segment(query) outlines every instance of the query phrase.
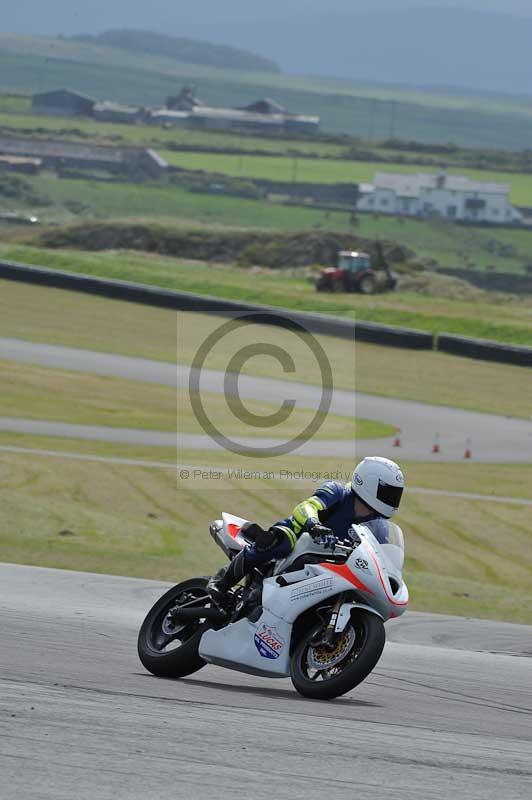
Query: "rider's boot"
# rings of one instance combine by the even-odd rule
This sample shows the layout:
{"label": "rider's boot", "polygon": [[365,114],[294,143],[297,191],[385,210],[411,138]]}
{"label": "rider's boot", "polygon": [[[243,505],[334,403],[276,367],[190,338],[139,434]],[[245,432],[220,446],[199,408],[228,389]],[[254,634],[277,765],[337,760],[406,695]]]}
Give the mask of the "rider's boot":
{"label": "rider's boot", "polygon": [[207,591],[215,605],[222,608],[226,605],[227,595],[228,591],[246,575],[249,570],[246,564],[245,551],[241,549],[228,565],[220,569],[209,581],[207,585]]}

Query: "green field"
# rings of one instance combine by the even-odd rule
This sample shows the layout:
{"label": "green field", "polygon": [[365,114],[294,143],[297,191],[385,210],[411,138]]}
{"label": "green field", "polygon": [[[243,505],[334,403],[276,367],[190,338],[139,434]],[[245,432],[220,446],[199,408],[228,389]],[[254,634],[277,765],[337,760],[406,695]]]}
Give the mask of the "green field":
{"label": "green field", "polygon": [[[353,145],[343,145],[317,141],[272,138],[180,129],[165,129],[158,126],[137,124],[133,125],[102,123],[84,118],[72,119],[31,115],[29,98],[0,95],[0,130],[34,136],[60,135],[74,141],[137,145],[156,147],[169,164],[183,169],[208,171],[235,177],[265,179],[286,182],[296,181],[301,183],[372,182],[376,171],[414,173],[423,169],[434,171],[437,167],[434,155],[415,151],[411,153],[375,148],[365,149],[369,156],[362,160],[348,156]],[[518,206],[532,206],[532,174],[490,169],[473,169],[461,162],[476,158],[482,162],[482,154],[473,151],[441,156],[444,160],[459,161],[458,166],[448,168],[449,174],[465,175],[473,179],[506,183],[510,184],[510,200]],[[211,149],[215,152],[178,152],[170,148],[191,147]],[[226,148],[240,152],[232,154],[222,154],[214,151]],[[245,154],[247,150],[259,150],[272,155]],[[371,160],[372,151],[386,162]],[[505,158],[502,152],[498,157],[504,162]]]}
{"label": "green field", "polygon": [[[430,331],[436,333],[444,332],[527,345],[532,344],[532,321],[529,301],[525,299],[495,296],[471,289],[460,283],[456,286],[448,279],[436,276],[431,290],[424,294],[410,290],[366,297],[356,294],[317,293],[312,282],[296,271],[254,270],[181,260],[131,252],[115,252],[87,253],[71,250],[55,250],[18,246],[0,246],[0,254],[9,260],[175,289],[281,307],[343,316]],[[505,304],[503,314],[500,307],[501,299]]]}
{"label": "green field", "polygon": [[425,221],[360,214],[356,228],[351,227],[349,213],[288,206],[234,197],[225,197],[190,192],[181,186],[154,184],[108,183],[85,179],[59,179],[47,174],[30,179],[29,185],[48,205],[40,206],[0,195],[0,210],[26,210],[37,214],[41,222],[54,224],[99,219],[107,221],[135,219],[166,224],[217,225],[292,231],[314,229],[349,232],[368,239],[382,238],[397,242],[413,250],[419,258],[431,259],[442,266],[451,268],[494,269],[498,271],[523,272],[532,261],[532,230],[490,229],[462,226],[443,221]]}
{"label": "green field", "polygon": [[357,233],[368,238],[384,238],[405,245],[413,250],[418,258],[432,259],[442,266],[451,268],[490,269],[505,272],[523,272],[532,261],[532,231],[515,229],[511,230],[500,230],[456,225],[445,221],[425,221],[388,217],[381,217],[377,219],[370,215],[364,215],[359,218]]}
{"label": "green field", "polygon": [[178,149],[215,153],[221,151],[245,154],[257,152],[263,155],[290,157],[290,181],[292,177],[294,156],[302,158],[342,159],[350,162],[373,163],[385,170],[388,164],[402,169],[404,165],[416,165],[416,169],[439,169],[443,160],[448,167],[470,168],[482,174],[486,171],[509,172],[514,178],[517,173],[529,174],[532,170],[530,151],[517,151],[448,147],[442,153],[437,145],[432,148],[411,143],[369,142],[357,137],[323,135],[298,139],[293,133],[289,138],[272,134],[267,137],[257,132],[242,133],[238,131],[209,131],[138,123],[134,124],[105,123],[82,117],[75,118],[33,115],[31,111],[31,97],[23,95],[4,94],[0,93],[0,130],[11,135],[21,135],[42,138],[52,136],[70,141],[93,142],[97,144],[147,146],[166,152],[171,163]]}
{"label": "green field", "polygon": [[99,98],[156,106],[181,83],[196,83],[206,103],[222,106],[242,106],[264,95],[272,95],[281,103],[292,110],[322,116],[322,130],[387,140],[391,134],[402,139],[426,142],[454,142],[460,145],[517,149],[528,148],[532,132],[532,116],[529,109],[512,98],[466,95],[459,96],[437,92],[371,87],[349,82],[210,68],[178,63],[171,60],[58,39],[35,38],[3,34],[0,38],[0,62],[1,88],[5,90],[32,92],[70,86]]}
{"label": "green field", "polygon": [[[415,173],[420,171],[420,167],[396,163],[356,162],[347,160],[299,159],[284,157],[264,157],[249,155],[244,156],[206,153],[182,153],[165,151],[160,154],[171,164],[186,169],[207,171],[237,177],[267,179],[277,181],[291,182],[295,180],[300,183],[347,183],[372,182],[376,171],[400,173]],[[532,175],[523,175],[485,170],[474,170],[460,167],[448,170],[449,174],[459,174],[478,180],[508,183],[510,187],[510,201],[520,206],[532,206]]]}
{"label": "green field", "polygon": [[[342,145],[318,141],[291,140],[185,130],[167,130],[144,125],[120,125],[102,124],[89,120],[31,116],[28,97],[1,95],[0,100],[0,126],[35,136],[45,136],[51,131],[82,141],[152,145],[161,149],[171,163],[193,170],[206,169],[245,179],[253,177],[318,182],[370,181],[378,169],[412,172],[424,167],[392,160],[403,158],[422,161],[430,156],[419,152],[403,152],[374,148],[367,152],[391,159],[389,163],[343,159],[353,142]],[[30,180],[31,189],[42,198],[43,206],[0,194],[0,209],[37,212],[42,222],[54,224],[86,219],[138,218],[227,225],[295,230],[315,228],[343,231],[353,230],[348,212],[325,212],[311,208],[293,207],[233,197],[196,194],[179,185],[111,183],[88,179],[57,179],[54,175],[45,174]],[[531,231],[486,229],[458,226],[440,221],[420,221],[361,215],[355,232],[363,237],[391,239],[412,249],[419,259],[435,262],[443,267],[522,272],[531,265]],[[511,198],[516,204],[532,205],[532,174],[456,166],[448,171],[481,179],[508,182],[511,187]],[[235,147],[241,150],[256,148],[279,155],[266,156],[171,151],[170,146],[212,148]],[[482,160],[486,154],[460,151],[453,158]],[[87,44],[79,58],[90,60],[96,51]],[[110,65],[122,64],[123,54],[114,53]],[[489,156],[507,163],[504,153],[493,152]],[[16,39],[8,38],[7,50],[16,51]],[[293,150],[317,157],[297,158],[290,154]],[[458,99],[450,97],[448,108],[459,108]],[[433,107],[444,108],[445,103],[439,94]],[[381,320],[380,311],[375,310],[371,319]],[[411,324],[403,315],[400,324]],[[39,48],[50,46],[40,41]]]}
{"label": "green field", "polygon": [[[160,184],[109,183],[86,179],[58,179],[51,175],[46,174],[31,179],[31,185],[52,204],[38,209],[39,218],[44,222],[64,222],[87,218],[106,219],[123,219],[131,217],[173,222],[179,221],[200,222],[206,224],[238,225],[244,227],[262,227],[283,230],[294,230],[322,226],[324,219],[324,211],[302,208],[288,208],[279,204],[272,204],[232,197],[224,197],[192,193],[179,186]],[[349,214],[345,212],[334,212],[327,221],[327,225],[347,229]],[[25,204],[0,197],[0,208],[22,208]]]}

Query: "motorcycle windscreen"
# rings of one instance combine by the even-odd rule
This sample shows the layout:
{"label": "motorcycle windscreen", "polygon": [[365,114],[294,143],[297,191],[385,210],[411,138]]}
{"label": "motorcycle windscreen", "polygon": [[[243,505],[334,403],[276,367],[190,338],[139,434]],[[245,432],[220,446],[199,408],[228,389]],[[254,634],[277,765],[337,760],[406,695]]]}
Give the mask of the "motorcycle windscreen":
{"label": "motorcycle windscreen", "polygon": [[364,523],[365,527],[367,527],[380,544],[386,544],[389,540],[389,528],[390,524],[388,519],[383,518],[376,518]]}
{"label": "motorcycle windscreen", "polygon": [[365,527],[367,527],[380,544],[392,544],[404,551],[404,537],[401,529],[396,523],[384,518],[377,518],[364,523]]}

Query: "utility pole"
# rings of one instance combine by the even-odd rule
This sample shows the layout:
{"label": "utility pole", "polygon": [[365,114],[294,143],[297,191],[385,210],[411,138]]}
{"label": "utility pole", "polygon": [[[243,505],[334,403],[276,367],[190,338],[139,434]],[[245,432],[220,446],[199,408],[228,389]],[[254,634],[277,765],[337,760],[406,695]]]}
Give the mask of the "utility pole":
{"label": "utility pole", "polygon": [[395,132],[396,112],[396,101],[392,99],[391,104],[391,108],[390,127],[389,138],[394,140],[395,136]]}
{"label": "utility pole", "polygon": [[368,131],[367,138],[370,143],[373,140],[374,128],[374,119],[376,108],[376,99],[370,100],[369,110],[369,114]]}

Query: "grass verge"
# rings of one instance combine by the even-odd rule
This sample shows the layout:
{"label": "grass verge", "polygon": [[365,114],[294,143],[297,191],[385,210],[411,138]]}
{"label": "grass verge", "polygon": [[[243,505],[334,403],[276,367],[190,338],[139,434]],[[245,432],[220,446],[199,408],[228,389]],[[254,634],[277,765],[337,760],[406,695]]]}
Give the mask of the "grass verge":
{"label": "grass verge", "polygon": [[[208,535],[208,523],[224,508],[266,524],[284,515],[313,488],[311,483],[222,479],[216,481],[177,485],[174,472],[119,464],[105,464],[0,452],[0,543],[3,561],[178,581],[190,575],[211,573],[224,559]],[[405,575],[412,592],[412,608],[532,624],[529,507],[434,496],[420,496],[406,493],[399,520],[405,532],[407,548]],[[532,467],[427,464],[404,466],[409,484],[459,487],[463,490],[506,493],[515,495],[532,477]],[[323,463],[307,462],[305,466],[323,469]],[[225,464],[234,458],[225,454]]]}
{"label": "grass verge", "polygon": [[401,326],[437,333],[444,332],[530,346],[532,342],[532,318],[530,300],[502,295],[493,298],[489,293],[475,290],[463,283],[456,284],[449,278],[437,276],[425,282],[420,293],[416,293],[413,278],[409,279],[411,288],[381,295],[367,296],[355,294],[317,293],[313,282],[296,270],[275,270],[231,267],[190,260],[185,261],[151,254],[125,251],[108,251],[93,253],[74,250],[51,250],[36,247],[3,245],[0,253],[7,259],[74,272],[129,281],[223,298]]}
{"label": "grass verge", "polygon": [[[201,343],[226,320],[215,316],[184,312],[176,313],[135,304],[0,280],[0,335],[174,362],[190,364]],[[354,348],[349,341],[326,336],[316,336],[330,360],[335,387],[389,396],[525,418],[530,416],[530,373],[526,368],[466,359],[435,352],[418,352],[360,343]],[[305,343],[290,339],[279,329],[258,326],[249,329],[250,341],[271,343],[286,348],[288,344],[297,369],[296,374],[284,373],[276,361],[257,357],[247,362],[243,371],[248,374],[296,380],[319,385],[320,377],[316,363],[308,357],[308,349]],[[206,361],[206,367],[225,370],[229,360],[241,345],[238,338],[224,337],[213,350]]]}
{"label": "grass verge", "polygon": [[[188,391],[153,384],[17,363],[0,361],[0,377],[2,388],[0,399],[0,416],[90,425],[203,434],[203,430],[193,413],[198,401],[196,396],[190,397]],[[309,425],[314,416],[314,411],[294,408],[286,421],[267,428],[244,423],[232,414],[223,395],[202,392],[201,400],[208,415],[227,436],[272,436],[282,438],[292,438]],[[364,439],[392,436],[395,427],[378,422],[329,414],[315,437],[322,439]],[[269,417],[279,409],[272,404],[244,400],[243,405],[247,412],[259,417]]]}
{"label": "grass verge", "polygon": [[[532,412],[530,397],[530,369],[458,357],[431,351],[415,351],[362,343],[354,345],[350,341],[324,336],[315,336],[323,347],[331,366],[335,386],[372,394],[513,416],[529,418]],[[290,337],[281,329],[253,326],[245,330],[249,343],[267,342],[287,349],[297,367],[296,373],[284,373],[277,362],[265,356],[252,358],[243,368],[247,374],[296,380],[320,386],[319,366],[314,358],[309,356],[307,344],[294,336]],[[224,324],[223,318],[189,312],[180,312],[178,322],[179,360],[183,363],[191,363],[199,347],[207,336]],[[240,348],[242,332],[238,330],[219,339],[206,359],[205,366],[217,369],[225,369],[234,352]]]}

